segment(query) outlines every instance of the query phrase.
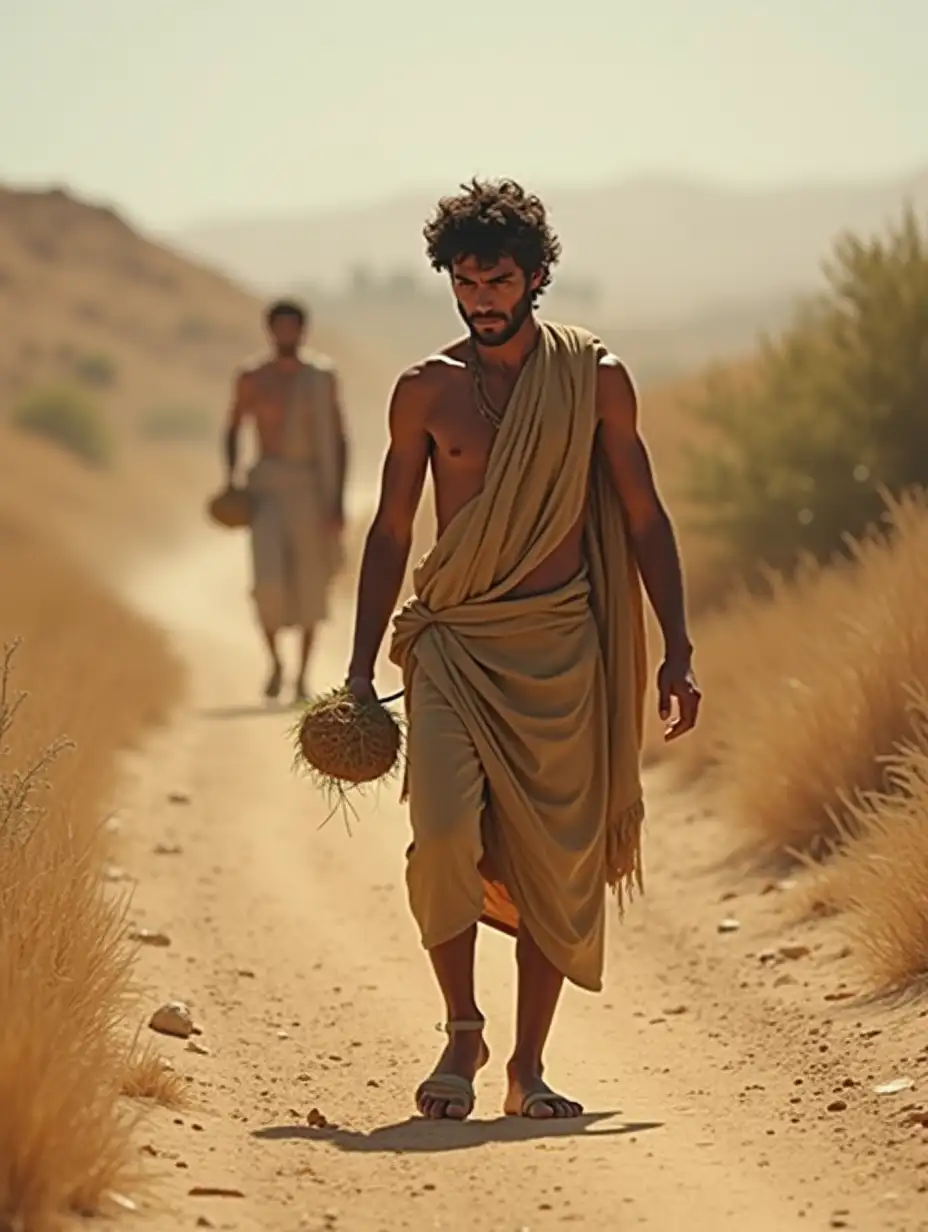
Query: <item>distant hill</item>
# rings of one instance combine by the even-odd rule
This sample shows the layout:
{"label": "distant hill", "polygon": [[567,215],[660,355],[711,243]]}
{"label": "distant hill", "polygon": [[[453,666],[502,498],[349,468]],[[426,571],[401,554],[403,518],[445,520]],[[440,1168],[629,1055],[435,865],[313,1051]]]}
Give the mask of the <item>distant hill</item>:
{"label": "distant hill", "polygon": [[[742,190],[680,179],[650,178],[583,189],[552,189],[544,194],[564,244],[563,277],[574,282],[592,281],[600,290],[601,315],[638,326],[723,310],[787,299],[816,284],[820,263],[837,233],[845,229],[867,232],[882,227],[908,199],[928,210],[928,168],[898,178],[871,182],[798,185],[769,190]],[[190,226],[170,238],[178,247],[261,289],[299,282],[343,286],[353,269],[381,275],[399,270],[429,278],[422,251],[421,226],[435,198],[425,193],[379,203],[298,216],[231,219]]]}

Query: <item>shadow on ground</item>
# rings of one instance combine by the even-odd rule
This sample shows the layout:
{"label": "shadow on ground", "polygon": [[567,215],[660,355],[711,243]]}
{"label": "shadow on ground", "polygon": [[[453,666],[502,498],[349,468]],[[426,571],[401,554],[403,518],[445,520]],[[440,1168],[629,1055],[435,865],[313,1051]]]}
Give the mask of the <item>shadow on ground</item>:
{"label": "shadow on ground", "polygon": [[367,1133],[337,1127],[315,1128],[297,1124],[274,1126],[254,1131],[252,1137],[265,1141],[289,1141],[300,1140],[326,1143],[344,1152],[367,1153],[434,1153],[475,1148],[490,1143],[522,1142],[556,1138],[625,1136],[662,1128],[662,1122],[624,1122],[615,1126],[599,1129],[593,1127],[616,1116],[614,1112],[593,1113],[569,1120],[521,1118],[504,1116],[492,1120],[432,1121],[416,1118],[381,1127]]}
{"label": "shadow on ground", "polygon": [[211,720],[229,720],[258,717],[283,717],[291,715],[301,709],[301,704],[295,702],[290,704],[280,703],[246,704],[235,706],[205,708],[198,711],[198,717]]}

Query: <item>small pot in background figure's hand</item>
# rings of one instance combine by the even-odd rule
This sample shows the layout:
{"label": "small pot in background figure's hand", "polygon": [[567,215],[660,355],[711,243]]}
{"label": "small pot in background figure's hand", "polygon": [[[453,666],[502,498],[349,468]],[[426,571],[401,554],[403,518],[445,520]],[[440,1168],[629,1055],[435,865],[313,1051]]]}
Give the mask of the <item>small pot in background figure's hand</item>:
{"label": "small pot in background figure's hand", "polygon": [[234,529],[250,526],[252,518],[252,497],[246,489],[234,487],[227,487],[208,501],[207,508],[208,516],[215,524]]}

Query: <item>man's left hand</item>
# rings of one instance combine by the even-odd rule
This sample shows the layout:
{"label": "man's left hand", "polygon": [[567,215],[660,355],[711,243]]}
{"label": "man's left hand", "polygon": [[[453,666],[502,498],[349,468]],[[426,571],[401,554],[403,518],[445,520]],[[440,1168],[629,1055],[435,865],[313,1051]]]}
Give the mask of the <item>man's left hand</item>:
{"label": "man's left hand", "polygon": [[[693,729],[697,721],[702,696],[693,674],[690,654],[667,653],[658,673],[659,714],[663,721],[671,720],[665,730],[664,737],[667,742],[673,741]],[[671,719],[674,699],[676,703],[676,715]]]}

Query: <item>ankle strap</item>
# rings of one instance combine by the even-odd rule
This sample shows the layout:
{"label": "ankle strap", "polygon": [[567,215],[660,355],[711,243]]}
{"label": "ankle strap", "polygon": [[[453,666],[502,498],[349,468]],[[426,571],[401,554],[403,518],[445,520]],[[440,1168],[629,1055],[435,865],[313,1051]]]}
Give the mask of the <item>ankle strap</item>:
{"label": "ankle strap", "polygon": [[485,1020],[481,1019],[475,1020],[451,1020],[443,1024],[437,1024],[436,1029],[451,1036],[458,1032],[479,1032],[484,1030],[485,1024]]}

